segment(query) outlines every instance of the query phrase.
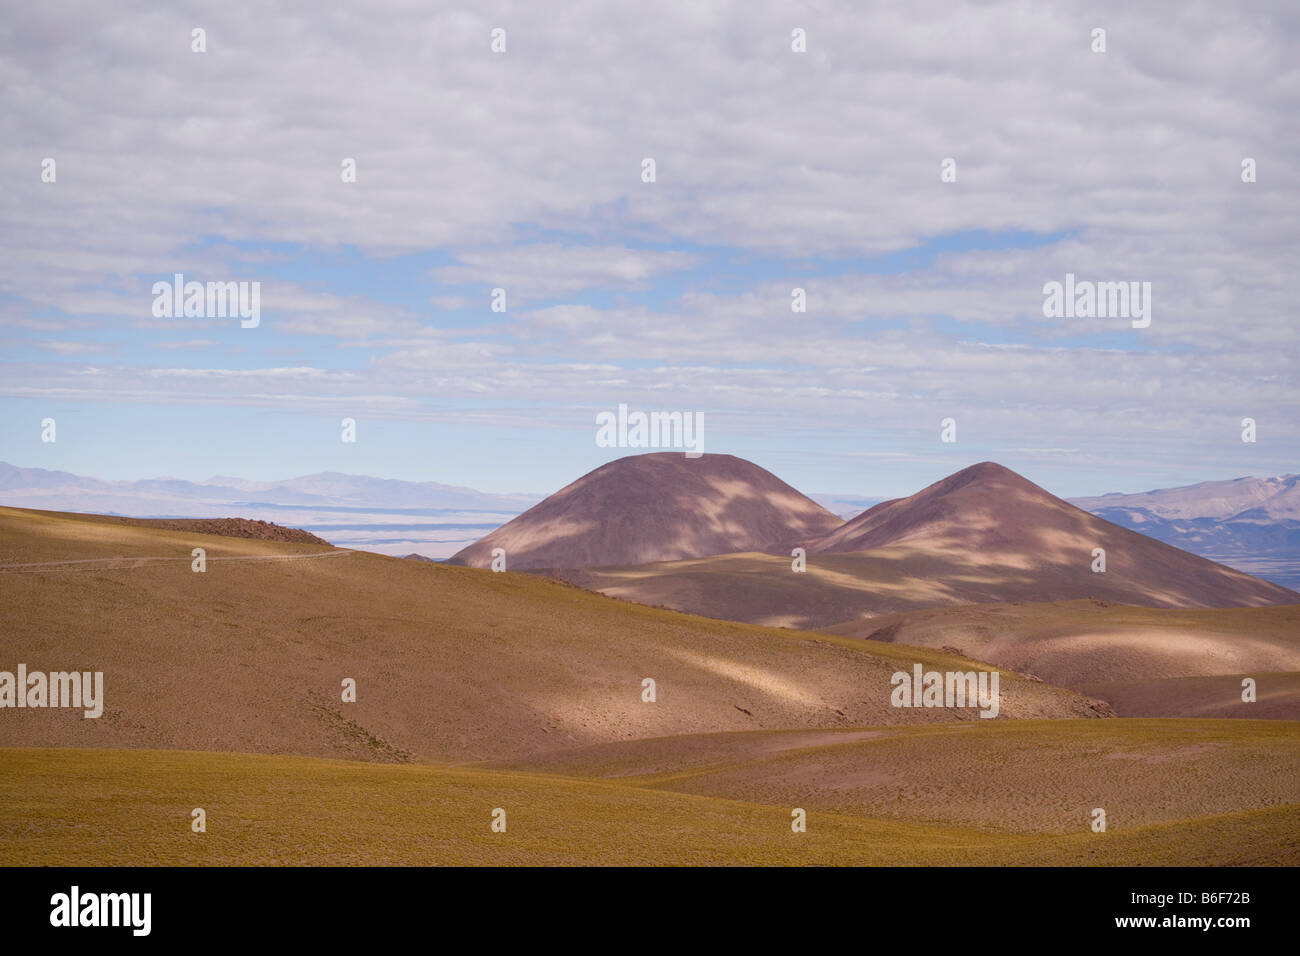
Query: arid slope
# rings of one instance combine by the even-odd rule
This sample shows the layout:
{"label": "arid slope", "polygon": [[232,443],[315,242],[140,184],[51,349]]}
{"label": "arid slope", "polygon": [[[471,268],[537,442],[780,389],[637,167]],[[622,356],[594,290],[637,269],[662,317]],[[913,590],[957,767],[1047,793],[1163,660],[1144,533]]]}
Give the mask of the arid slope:
{"label": "arid slope", "polygon": [[[1002,604],[931,609],[850,621],[827,628],[826,632],[949,650],[1023,672],[1106,699],[1123,715],[1300,719],[1300,605],[1218,609],[1152,609],[1084,600],[1043,604]],[[1255,681],[1255,702],[1242,701],[1242,680],[1248,676]]]}
{"label": "arid slope", "polygon": [[[763,728],[815,728],[978,719],[976,709],[902,710],[889,706],[890,675],[917,662],[942,670],[974,667],[945,653],[707,620],[617,601],[532,575],[484,571],[304,545],[133,527],[80,516],[0,508],[0,670],[103,671],[106,704],[99,720],[66,710],[5,710],[0,716],[0,746],[118,747],[277,753],[388,761],[504,758],[632,738]],[[1004,673],[1001,685],[1003,718],[1096,716],[1087,698]],[[207,550],[207,571],[190,570],[194,547]],[[341,701],[341,684],[356,681],[356,703]],[[656,681],[656,702],[641,702],[646,677]]]}
{"label": "arid slope", "polygon": [[489,568],[494,547],[505,549],[508,570],[593,567],[633,564],[756,550],[785,549],[825,534],[840,524],[840,519],[759,466],[734,456],[707,454],[692,460],[679,453],[655,453],[625,457],[590,472],[451,558],[449,563]]}
{"label": "arid slope", "polygon": [[[910,497],[882,503],[807,545],[806,572],[796,573],[789,554],[733,554],[614,568],[565,570],[560,575],[581,586],[637,602],[670,607],[710,617],[790,627],[823,628],[850,619],[959,604],[1064,601],[1085,598],[1149,607],[1246,607],[1300,603],[1300,594],[1213,562],[1110,523],[1070,505],[1000,465],[985,463],[962,470]],[[1097,548],[1104,552],[1104,571],[1098,559]]]}

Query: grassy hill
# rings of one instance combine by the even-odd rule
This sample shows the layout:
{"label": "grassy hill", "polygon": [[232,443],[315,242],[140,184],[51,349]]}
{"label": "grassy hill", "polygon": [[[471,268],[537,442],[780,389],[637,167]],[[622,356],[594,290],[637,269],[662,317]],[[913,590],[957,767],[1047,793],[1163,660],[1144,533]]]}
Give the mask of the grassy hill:
{"label": "grassy hill", "polygon": [[[503,765],[508,769],[615,780],[626,785],[919,824],[1020,833],[1070,835],[1086,827],[1093,807],[1106,809],[1109,832],[1185,822],[1226,813],[1275,809],[1300,802],[1300,749],[1294,721],[1146,720],[990,722],[988,728],[969,724],[865,729],[839,732],[765,732],[610,744]],[[1211,787],[1186,785],[1193,781],[1215,781]]]}
{"label": "grassy hill", "polygon": [[[959,780],[945,782],[952,806],[935,797],[909,811],[905,800],[835,809],[826,792],[801,792],[784,777],[771,784],[770,803],[715,795],[738,784],[723,773],[700,774],[671,786],[486,769],[382,764],[294,757],[153,751],[0,749],[0,865],[702,865],[1294,865],[1300,861],[1300,813],[1294,792],[1281,804],[1277,792],[1238,782],[1233,793],[1248,793],[1245,809],[1194,808],[1194,794],[1181,796],[1176,809],[1134,814],[1145,777],[1160,766],[1160,745],[1146,731],[1124,746],[1148,750],[1094,763],[1102,779],[1087,771],[1069,781],[1054,763],[1047,783],[1021,796],[1000,786],[993,766],[975,763],[966,781],[978,784],[978,798],[966,801]],[[1037,721],[1001,724],[991,749],[1016,756],[1016,784],[1032,779],[1033,737],[1044,729]],[[1055,791],[1072,825],[1028,832],[1023,824],[990,828],[987,821],[1035,820],[1036,797]],[[1277,745],[1251,739],[1245,722],[1231,722],[1241,761],[1258,742],[1260,759],[1278,756]],[[1199,779],[1166,767],[1146,790],[1161,795]],[[1127,721],[1077,721],[1065,735],[1084,748],[1089,734]],[[931,741],[906,766],[944,750],[946,730],[916,730]],[[1091,805],[1110,806],[1107,833],[1093,833],[1086,823]],[[740,775],[740,791],[750,793],[773,768],[760,765]],[[790,827],[793,806],[807,810],[807,832],[794,834]],[[207,833],[191,832],[191,810],[205,809]],[[491,832],[492,812],[506,810],[506,833]],[[885,746],[906,751],[913,732],[908,730]],[[1231,763],[1198,760],[1192,772]],[[974,724],[966,731],[973,739],[987,732]],[[1294,744],[1286,766],[1294,778]]]}

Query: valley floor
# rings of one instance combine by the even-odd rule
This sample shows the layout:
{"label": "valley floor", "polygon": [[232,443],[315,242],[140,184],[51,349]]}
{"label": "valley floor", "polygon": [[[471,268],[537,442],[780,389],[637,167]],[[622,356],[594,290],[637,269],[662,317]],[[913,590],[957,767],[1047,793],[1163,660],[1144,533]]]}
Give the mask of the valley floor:
{"label": "valley floor", "polygon": [[[395,765],[287,756],[103,749],[0,749],[0,864],[9,865],[1031,865],[1296,865],[1300,854],[1300,726],[1282,721],[1122,720],[1005,721],[921,727],[692,735],[583,748],[535,762],[488,766]],[[807,832],[792,831],[792,811],[806,810]],[[206,833],[191,831],[193,809],[205,811]],[[1106,810],[1106,832],[1091,829],[1095,808]],[[505,832],[492,831],[493,813],[505,811]]]}

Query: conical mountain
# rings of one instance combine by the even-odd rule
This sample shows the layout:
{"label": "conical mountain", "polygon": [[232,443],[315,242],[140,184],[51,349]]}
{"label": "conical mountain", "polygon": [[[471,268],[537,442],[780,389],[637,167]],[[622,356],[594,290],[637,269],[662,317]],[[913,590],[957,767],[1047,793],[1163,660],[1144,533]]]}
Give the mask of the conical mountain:
{"label": "conical mountain", "polygon": [[505,549],[507,570],[568,569],[641,564],[739,552],[782,550],[825,535],[841,523],[840,519],[763,468],[733,455],[711,454],[689,459],[683,453],[652,453],[621,458],[593,470],[451,558],[449,563],[489,568],[494,548]]}
{"label": "conical mountain", "polygon": [[[1295,603],[1296,593],[1121,527],[1073,506],[998,463],[984,462],[959,471],[906,498],[883,502],[808,545],[809,553],[862,553],[888,548],[896,555],[929,556],[945,582],[979,584],[989,600],[1059,600],[1083,597],[1103,597],[1147,606],[1226,607]],[[1092,570],[1102,566],[1095,549],[1104,550],[1105,570]]]}

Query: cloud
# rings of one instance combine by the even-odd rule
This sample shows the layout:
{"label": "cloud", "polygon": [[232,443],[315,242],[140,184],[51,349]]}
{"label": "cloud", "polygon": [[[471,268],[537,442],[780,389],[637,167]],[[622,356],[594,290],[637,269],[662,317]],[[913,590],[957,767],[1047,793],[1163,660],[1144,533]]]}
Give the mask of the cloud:
{"label": "cloud", "polygon": [[115,351],[116,347],[108,343],[80,341],[46,340],[36,340],[25,343],[38,350],[54,352],[63,355],[78,355],[110,352]]}
{"label": "cloud", "polygon": [[222,344],[215,340],[198,339],[198,340],[156,342],[150,344],[149,348],[164,350],[182,350],[216,348]]}
{"label": "cloud", "polygon": [[[7,363],[0,394],[131,402],[278,403],[303,409],[367,396],[388,415],[443,415],[429,404],[466,398],[513,403],[511,412],[460,410],[470,420],[539,424],[623,400],[707,407],[736,432],[834,435],[848,456],[861,441],[897,445],[934,430],[936,415],[957,414],[963,435],[1059,458],[1062,447],[1199,463],[1241,451],[1219,443],[1218,423],[1250,414],[1268,422],[1276,460],[1300,451],[1294,366],[1293,265],[1300,242],[1294,188],[1300,134],[1292,120],[1300,14],[1287,2],[1253,4],[1226,17],[1215,5],[892,2],[657,4],[653,10],[574,0],[561,18],[543,4],[513,3],[450,10],[393,1],[306,17],[290,2],[204,11],[208,53],[189,52],[190,17],[131,0],[107,9],[89,2],[33,7],[0,34],[6,118],[0,156],[12,176],[0,199],[0,324],[39,335],[13,344],[47,349],[68,361]],[[153,319],[149,282],[176,273],[263,282],[263,326],[237,338],[249,365],[288,345],[305,350],[297,369],[170,369],[151,351],[210,348],[215,338],[163,344],[146,329],[215,335],[231,323]],[[1042,285],[1071,271],[1082,278],[1150,280],[1156,300],[1151,329],[1042,318]],[[140,344],[93,368],[75,360],[109,347],[92,339],[107,328],[136,330]],[[420,285],[396,306],[385,265],[424,256]],[[500,285],[510,296],[506,315],[487,314],[485,292]],[[345,277],[315,265],[346,254],[360,264]],[[489,29],[507,27],[508,54],[489,52]],[[808,312],[790,313],[790,288],[807,288]],[[807,29],[809,53],[790,52],[791,27]],[[1107,53],[1089,51],[1094,25],[1108,29]],[[57,159],[58,182],[40,182],[40,160]],[[1240,162],[1256,158],[1259,182],[1241,183]],[[357,183],[340,181],[343,158],[357,160]],[[943,158],[957,160],[957,182],[940,182]],[[641,182],[643,158],[656,159],[657,181]],[[442,312],[484,312],[454,326]]]}
{"label": "cloud", "polygon": [[440,282],[481,284],[507,289],[508,297],[518,303],[534,302],[593,288],[616,288],[624,291],[644,289],[655,276],[687,269],[696,263],[697,257],[683,252],[634,250],[629,248],[550,244],[527,244],[458,253],[459,264],[433,269],[433,274]]}

